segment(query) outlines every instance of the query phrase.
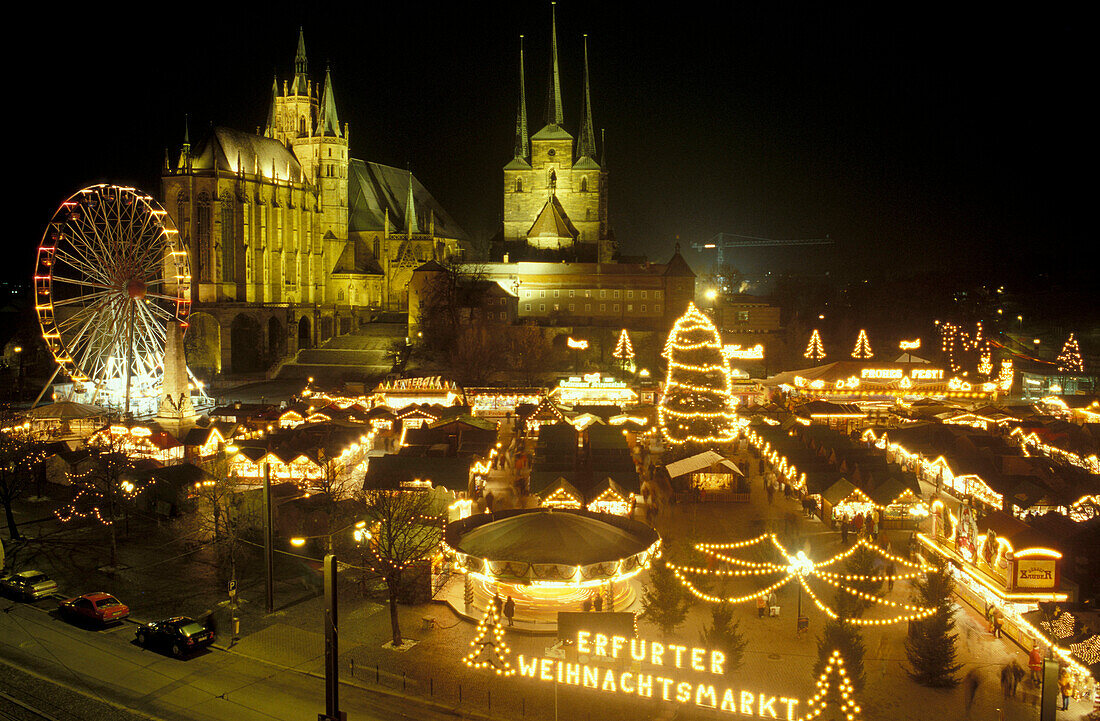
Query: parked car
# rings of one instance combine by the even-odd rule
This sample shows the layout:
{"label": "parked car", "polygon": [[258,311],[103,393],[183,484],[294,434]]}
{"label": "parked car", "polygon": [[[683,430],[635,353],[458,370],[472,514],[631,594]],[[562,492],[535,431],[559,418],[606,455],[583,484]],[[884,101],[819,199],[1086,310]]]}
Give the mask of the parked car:
{"label": "parked car", "polygon": [[59,589],[56,582],[40,571],[30,570],[11,575],[0,580],[0,591],[28,600],[37,600],[51,595]]}
{"label": "parked car", "polygon": [[139,626],[135,632],[138,644],[146,648],[156,647],[170,650],[173,656],[178,658],[211,644],[214,640],[214,633],[197,621],[189,617],[174,617],[165,620],[152,622]]}
{"label": "parked car", "polygon": [[113,596],[103,592],[94,592],[63,601],[59,606],[59,612],[62,616],[70,619],[87,621],[104,624],[120,621],[130,615],[130,609]]}

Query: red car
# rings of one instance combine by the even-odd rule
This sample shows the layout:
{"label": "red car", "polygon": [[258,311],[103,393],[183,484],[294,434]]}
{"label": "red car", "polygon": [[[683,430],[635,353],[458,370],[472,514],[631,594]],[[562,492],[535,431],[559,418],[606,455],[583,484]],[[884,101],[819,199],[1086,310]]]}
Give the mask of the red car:
{"label": "red car", "polygon": [[105,624],[120,621],[130,615],[130,609],[114,597],[109,594],[101,592],[93,592],[64,601],[59,606],[59,614],[67,618]]}

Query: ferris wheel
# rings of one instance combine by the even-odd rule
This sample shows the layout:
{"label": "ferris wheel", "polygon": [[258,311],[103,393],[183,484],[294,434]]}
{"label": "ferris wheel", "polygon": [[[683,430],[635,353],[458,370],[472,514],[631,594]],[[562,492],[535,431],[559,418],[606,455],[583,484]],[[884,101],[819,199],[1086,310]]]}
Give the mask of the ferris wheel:
{"label": "ferris wheel", "polygon": [[132,188],[102,184],[80,190],[60,205],[50,222],[39,245],[35,275],[35,305],[44,340],[62,372],[72,380],[74,393],[86,401],[130,412],[135,404],[149,408],[159,398],[167,324],[175,319],[185,323],[190,309],[190,273],[187,253],[167,212],[151,197]]}

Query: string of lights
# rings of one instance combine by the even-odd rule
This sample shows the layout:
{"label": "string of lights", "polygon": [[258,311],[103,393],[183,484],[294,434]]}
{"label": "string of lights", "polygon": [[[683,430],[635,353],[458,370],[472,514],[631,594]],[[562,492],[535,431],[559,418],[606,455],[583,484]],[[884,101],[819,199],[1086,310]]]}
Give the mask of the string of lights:
{"label": "string of lights", "polygon": [[824,359],[826,355],[820,335],[818,330],[814,328],[806,349],[804,353],[804,357],[818,362]]}

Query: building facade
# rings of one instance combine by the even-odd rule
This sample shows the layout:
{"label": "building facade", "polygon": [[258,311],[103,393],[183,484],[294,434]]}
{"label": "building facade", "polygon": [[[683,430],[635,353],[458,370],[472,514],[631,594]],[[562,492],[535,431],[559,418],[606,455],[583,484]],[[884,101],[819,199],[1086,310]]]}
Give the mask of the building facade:
{"label": "building facade", "polygon": [[520,48],[520,92],[513,158],[503,168],[503,243],[493,251],[496,260],[524,260],[565,260],[606,263],[611,262],[615,249],[608,221],[607,173],[598,160],[591,106],[587,45],[585,39],[583,113],[577,140],[566,130],[562,105],[555,18],[552,17],[552,67],[544,127],[528,137],[523,52]]}
{"label": "building facade", "polygon": [[201,373],[255,373],[301,348],[312,347],[335,335],[350,332],[377,310],[407,311],[411,270],[429,260],[463,260],[473,249],[466,234],[410,172],[349,157],[349,126],[340,124],[330,71],[326,70],[323,86],[310,79],[303,35],[300,31],[292,79],[273,82],[267,123],[255,134],[218,126],[194,149],[186,132],[177,163],[165,162],[161,188],[165,206],[190,250],[194,304],[188,334],[189,364]]}

